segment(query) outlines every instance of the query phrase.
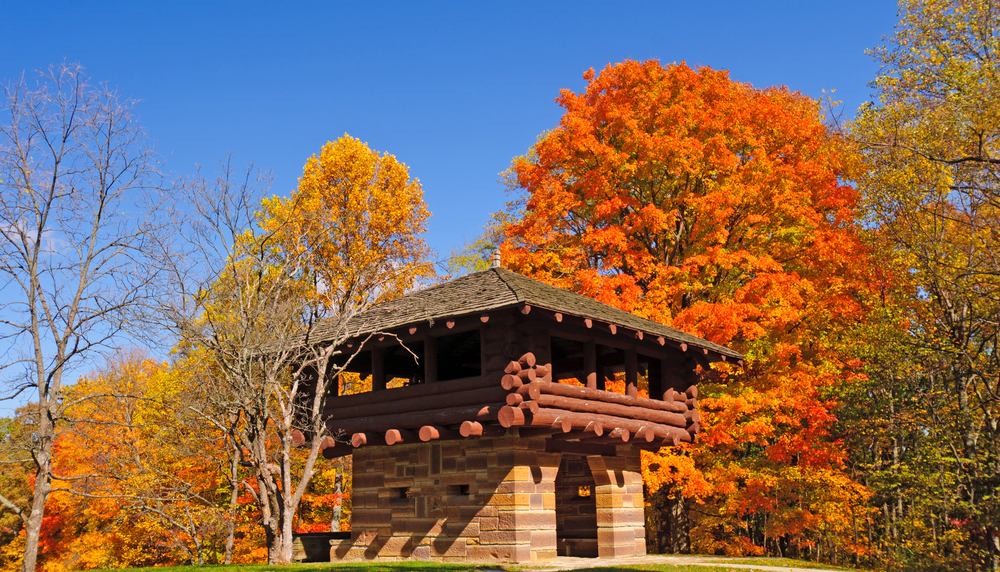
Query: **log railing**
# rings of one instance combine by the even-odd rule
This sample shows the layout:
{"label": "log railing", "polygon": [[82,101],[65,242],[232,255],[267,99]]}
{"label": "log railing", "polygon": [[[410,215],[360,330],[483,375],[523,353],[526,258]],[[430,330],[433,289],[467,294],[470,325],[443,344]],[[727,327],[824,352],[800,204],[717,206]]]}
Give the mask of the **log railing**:
{"label": "log railing", "polygon": [[325,411],[328,428],[335,438],[324,442],[323,455],[329,458],[349,454],[353,447],[501,435],[509,428],[518,428],[522,435],[553,435],[553,446],[578,441],[596,444],[629,444],[651,450],[695,440],[700,428],[697,407],[697,387],[693,385],[683,393],[667,389],[663,401],[552,382],[552,365],[536,363],[535,355],[529,353],[508,364],[499,383],[484,376],[421,385],[393,390],[337,397],[329,400]]}

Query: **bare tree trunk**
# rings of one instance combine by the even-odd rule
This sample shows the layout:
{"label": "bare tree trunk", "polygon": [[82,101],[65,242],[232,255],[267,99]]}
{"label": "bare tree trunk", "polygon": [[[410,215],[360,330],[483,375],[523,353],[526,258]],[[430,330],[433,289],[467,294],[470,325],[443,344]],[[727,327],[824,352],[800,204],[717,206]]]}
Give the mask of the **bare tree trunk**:
{"label": "bare tree trunk", "polygon": [[668,497],[667,504],[667,519],[669,523],[671,548],[671,552],[675,554],[691,554],[688,513],[685,498],[678,493],[672,498]]}
{"label": "bare tree trunk", "polygon": [[35,474],[36,478],[30,512],[24,523],[26,536],[25,552],[21,568],[22,572],[33,572],[36,565],[41,525],[44,514],[44,507],[51,490],[51,458],[50,454],[51,446],[51,439],[43,439],[44,443],[37,457],[38,466]]}

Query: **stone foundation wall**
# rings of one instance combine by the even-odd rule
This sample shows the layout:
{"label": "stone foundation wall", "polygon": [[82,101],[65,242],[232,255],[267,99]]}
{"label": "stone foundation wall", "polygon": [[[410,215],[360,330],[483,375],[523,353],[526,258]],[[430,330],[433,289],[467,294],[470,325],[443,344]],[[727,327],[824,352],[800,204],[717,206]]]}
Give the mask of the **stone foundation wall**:
{"label": "stone foundation wall", "polygon": [[[563,454],[545,452],[545,437],[528,438],[502,437],[358,448],[354,453],[352,539],[332,543],[331,561],[379,560],[388,561],[407,559],[465,562],[473,561],[533,563],[553,560],[559,550],[565,555],[568,535],[586,535],[587,542],[573,542],[572,555],[622,556],[645,553],[642,487],[638,451],[630,452],[624,457],[570,457],[562,464]],[[591,501],[573,500],[582,485],[592,486]],[[560,497],[557,502],[557,478],[561,465],[566,476],[560,480]]]}
{"label": "stone foundation wall", "polygon": [[545,453],[544,438],[529,439],[505,437],[361,448],[354,452],[352,538],[332,545],[331,560],[391,560],[410,559],[449,561],[542,562],[556,558],[555,480],[561,457],[561,453]]}

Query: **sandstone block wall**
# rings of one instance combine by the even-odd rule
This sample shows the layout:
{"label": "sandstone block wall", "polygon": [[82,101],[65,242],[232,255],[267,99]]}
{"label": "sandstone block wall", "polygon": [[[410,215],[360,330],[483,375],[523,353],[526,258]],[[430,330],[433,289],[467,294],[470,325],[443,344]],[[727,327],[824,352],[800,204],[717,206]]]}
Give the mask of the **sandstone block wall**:
{"label": "sandstone block wall", "polygon": [[[545,451],[545,437],[528,438],[502,437],[358,448],[354,453],[352,539],[333,542],[330,555],[333,561],[379,560],[386,561],[409,559],[464,562],[473,561],[530,563],[553,560],[559,552],[570,555],[619,556],[645,553],[642,487],[638,451],[625,457],[571,457]],[[590,486],[590,500],[578,498],[579,486]]]}
{"label": "sandstone block wall", "polygon": [[544,438],[527,439],[504,437],[380,447],[363,447],[354,452],[352,539],[333,544],[331,550],[331,560],[391,560],[410,559],[449,561],[541,562],[556,558],[555,480],[562,454],[545,452]]}

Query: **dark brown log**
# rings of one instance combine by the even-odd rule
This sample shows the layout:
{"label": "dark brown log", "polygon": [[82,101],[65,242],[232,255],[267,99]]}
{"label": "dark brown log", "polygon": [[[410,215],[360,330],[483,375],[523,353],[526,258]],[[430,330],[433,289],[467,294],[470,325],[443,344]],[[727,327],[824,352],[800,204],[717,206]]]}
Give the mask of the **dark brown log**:
{"label": "dark brown log", "polygon": [[527,368],[533,368],[536,364],[536,359],[535,355],[531,352],[527,352],[520,357],[518,361],[522,367],[522,369]]}
{"label": "dark brown log", "polygon": [[521,371],[521,366],[519,362],[511,360],[504,369],[504,373],[516,375]]}
{"label": "dark brown log", "polygon": [[524,385],[521,379],[516,375],[509,374],[505,374],[501,380],[501,386],[503,389],[508,391],[522,387]]}
{"label": "dark brown log", "polygon": [[457,431],[451,430],[439,426],[427,425],[420,428],[418,436],[421,441],[425,442],[433,440],[439,440],[456,439],[463,436]]}
{"label": "dark brown log", "polygon": [[524,399],[522,395],[516,392],[513,392],[506,395],[506,404],[512,406],[516,406],[522,403]]}
{"label": "dark brown log", "polygon": [[347,408],[355,408],[359,406],[373,404],[384,404],[397,401],[404,401],[411,402],[415,399],[435,395],[440,395],[481,388],[496,387],[496,378],[488,376],[477,376],[453,380],[421,384],[374,393],[370,392],[335,397],[331,396],[328,401],[323,415],[328,415],[334,411]]}
{"label": "dark brown log", "polygon": [[385,434],[385,440],[387,445],[392,445],[400,443],[414,443],[419,440],[418,435],[406,429],[388,429]]}
{"label": "dark brown log", "polygon": [[368,445],[385,445],[384,436],[374,432],[357,432],[352,435],[351,442],[352,446],[355,448]]}
{"label": "dark brown log", "polygon": [[292,447],[302,447],[305,443],[305,438],[303,433],[300,430],[294,429],[291,432]]}
{"label": "dark brown log", "polygon": [[[335,409],[327,408],[326,415],[328,419],[341,419],[362,417],[374,415],[400,414],[404,413],[503,401],[507,394],[506,390],[495,386],[489,387],[461,390],[446,394],[414,398],[407,400],[395,400],[351,407],[339,407]],[[396,391],[402,391],[410,388],[398,388],[379,393],[386,396]]]}
{"label": "dark brown log", "polygon": [[446,425],[459,424],[466,420],[479,421],[488,421],[495,420],[500,410],[505,405],[501,402],[429,410],[404,413],[351,418],[338,420],[329,420],[327,424],[332,433],[353,433],[371,431],[384,431],[390,428],[404,428],[411,429],[418,428],[424,425]]}
{"label": "dark brown log", "polygon": [[684,415],[677,413],[592,400],[582,399],[542,393],[545,389],[541,389],[536,397],[529,389],[529,395],[532,400],[525,403],[536,403],[542,407],[552,408],[585,413],[595,413],[632,419],[646,420],[658,423],[682,428],[688,425]]}
{"label": "dark brown log", "polygon": [[563,433],[561,428],[528,427],[517,427],[516,429],[518,438],[524,438],[556,436],[562,435]]}
{"label": "dark brown log", "polygon": [[683,415],[687,421],[689,425],[693,423],[698,423],[700,420],[700,413],[696,410],[690,410]]}
{"label": "dark brown log", "polygon": [[697,399],[698,395],[698,387],[695,385],[691,385],[686,389],[685,394],[687,398]]}
{"label": "dark brown log", "polygon": [[353,453],[353,448],[351,445],[343,443],[337,443],[335,446],[322,449],[322,455],[327,459],[332,459],[349,455]]}
{"label": "dark brown log", "polygon": [[546,442],[546,450],[549,452],[558,452],[571,455],[590,456],[594,455],[611,456],[615,456],[617,452],[613,445],[603,444],[597,444],[590,441],[583,442],[579,442],[551,439]]}

